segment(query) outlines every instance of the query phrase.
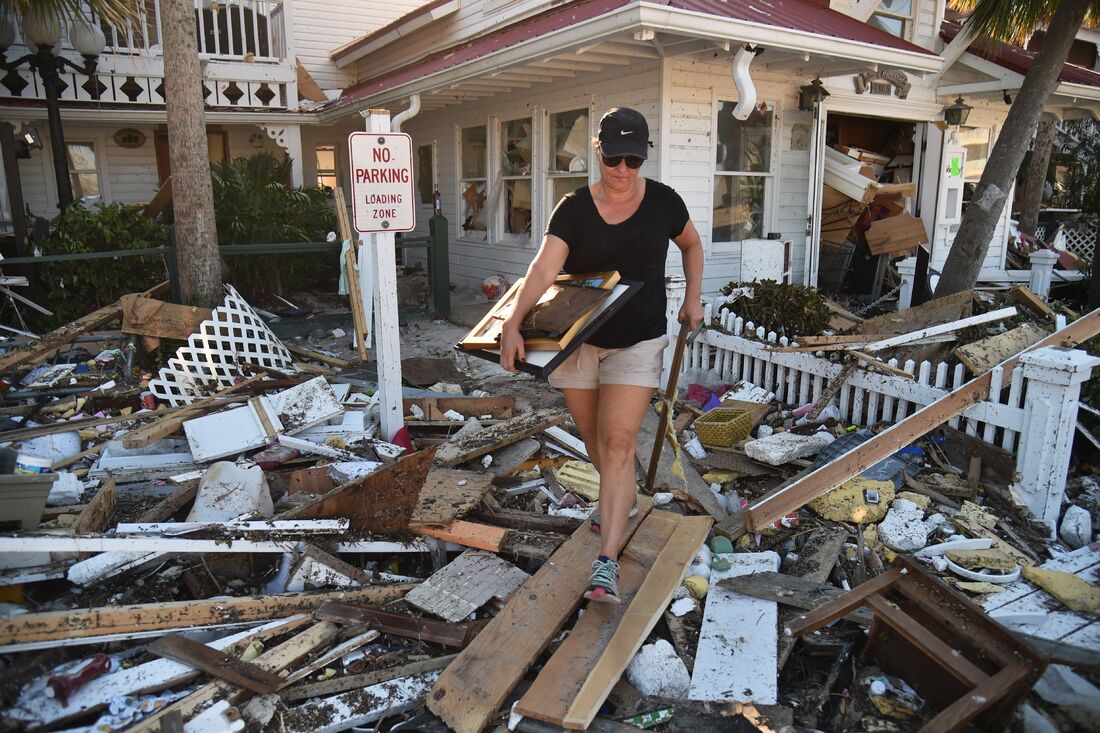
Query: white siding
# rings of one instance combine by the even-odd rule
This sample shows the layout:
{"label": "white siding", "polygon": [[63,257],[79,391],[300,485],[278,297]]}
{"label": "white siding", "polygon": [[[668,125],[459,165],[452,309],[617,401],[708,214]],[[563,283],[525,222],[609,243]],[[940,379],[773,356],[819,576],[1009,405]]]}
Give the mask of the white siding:
{"label": "white siding", "polygon": [[[296,54],[322,89],[343,88],[358,81],[355,66],[339,70],[328,56],[334,49],[383,27],[425,4],[427,0],[388,0],[384,2],[363,2],[359,0],[293,0],[293,43]],[[387,49],[386,54],[392,54],[395,49]]]}

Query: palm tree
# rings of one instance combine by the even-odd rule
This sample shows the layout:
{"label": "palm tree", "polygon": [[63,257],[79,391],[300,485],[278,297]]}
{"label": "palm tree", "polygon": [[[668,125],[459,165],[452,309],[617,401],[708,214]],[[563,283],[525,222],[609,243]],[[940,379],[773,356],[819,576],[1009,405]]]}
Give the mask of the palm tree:
{"label": "palm tree", "polygon": [[1057,85],[1058,79],[1075,37],[1087,16],[1092,21],[1100,20],[1100,0],[955,0],[954,6],[962,11],[973,10],[962,31],[972,36],[987,35],[1000,39],[1011,40],[1049,21],[1042,45],[1011,107],[972,199],[963,216],[946,261],[936,291],[938,297],[969,289],[976,283],[1000,214],[1048,98]]}
{"label": "palm tree", "polygon": [[67,23],[84,18],[84,6],[112,25],[123,25],[128,21],[139,17],[143,5],[142,0],[6,0],[0,7],[0,17],[17,17],[28,21],[46,19],[56,19],[60,22]]}

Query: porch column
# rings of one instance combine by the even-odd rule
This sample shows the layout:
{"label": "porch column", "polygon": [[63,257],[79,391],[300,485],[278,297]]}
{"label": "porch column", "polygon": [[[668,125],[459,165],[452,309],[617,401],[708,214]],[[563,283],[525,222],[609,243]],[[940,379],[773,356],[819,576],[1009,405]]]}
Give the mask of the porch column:
{"label": "porch column", "polygon": [[1016,472],[1019,478],[1013,488],[1025,503],[1034,517],[1048,526],[1051,539],[1055,536],[1066,480],[1077,417],[1080,385],[1089,379],[1093,368],[1100,363],[1100,359],[1080,350],[1049,346],[1023,354],[1018,360],[1027,386],[1020,440],[1017,453]]}
{"label": "porch column", "polygon": [[1053,250],[1043,249],[1031,253],[1029,257],[1031,268],[1029,287],[1035,294],[1044,299],[1049,297],[1052,280],[1053,268],[1059,258],[1059,254]]}
{"label": "porch column", "polygon": [[910,256],[898,262],[897,269],[901,282],[898,304],[898,310],[902,310],[910,307],[912,303],[912,298],[915,287],[917,260],[916,256]]}
{"label": "porch column", "polygon": [[273,141],[286,152],[291,161],[291,185],[296,188],[304,185],[303,160],[303,152],[301,136],[301,130],[299,125],[283,125],[265,124],[260,126]]}

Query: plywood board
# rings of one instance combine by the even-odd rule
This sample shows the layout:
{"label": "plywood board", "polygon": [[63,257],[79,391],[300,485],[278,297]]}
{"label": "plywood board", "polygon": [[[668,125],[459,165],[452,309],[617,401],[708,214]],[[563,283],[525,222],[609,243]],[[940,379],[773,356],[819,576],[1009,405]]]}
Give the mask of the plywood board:
{"label": "plywood board", "polygon": [[[532,663],[579,605],[590,574],[590,565],[600,550],[600,538],[586,521],[534,574],[485,628],[443,673],[428,698],[427,707],[458,733],[479,733],[492,718]],[[630,521],[622,541],[624,545],[652,508],[651,499],[639,496],[639,514]]]}
{"label": "plywood board", "polygon": [[999,334],[996,334],[958,347],[955,351],[955,355],[974,376],[983,373],[1002,361],[1021,351],[1042,339],[1047,332],[1029,323]]}
{"label": "plywood board", "polygon": [[741,595],[718,585],[724,579],[757,572],[778,571],[780,561],[777,553],[769,551],[760,553],[736,553],[723,556],[732,562],[728,570],[712,570],[710,579],[711,585],[707,598],[688,698],[692,700],[775,704],[778,699],[777,636],[778,609],[776,603]]}
{"label": "plywood board", "polygon": [[928,237],[922,220],[914,217],[907,213],[903,213],[873,222],[865,235],[870,250],[873,255],[886,254],[893,254],[911,250],[920,245],[928,242]]}
{"label": "plywood board", "polygon": [[506,602],[517,589],[529,578],[528,574],[493,553],[480,550],[468,550],[408,593],[404,599],[413,606],[451,622],[461,621],[493,599]]}
{"label": "plywood board", "polygon": [[607,647],[662,549],[672,536],[680,517],[669,512],[653,511],[639,527],[622,554],[619,585],[621,604],[592,603],[542,669],[533,684],[518,702],[515,711],[523,716],[561,725],[589,675]]}
{"label": "plywood board", "polygon": [[127,294],[118,300],[123,312],[122,332],[126,333],[179,340],[185,340],[198,329],[202,322],[211,318],[213,313],[210,309],[169,303],[135,294]]}

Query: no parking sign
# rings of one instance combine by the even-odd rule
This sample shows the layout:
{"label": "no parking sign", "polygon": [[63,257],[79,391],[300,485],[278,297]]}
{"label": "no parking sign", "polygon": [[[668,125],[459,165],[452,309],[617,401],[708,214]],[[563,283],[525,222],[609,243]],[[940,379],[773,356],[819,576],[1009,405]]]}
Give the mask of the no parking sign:
{"label": "no parking sign", "polygon": [[349,137],[349,154],[351,169],[353,212],[353,227],[360,233],[412,231],[415,227],[414,182],[412,164],[412,142],[409,134],[354,132]]}

